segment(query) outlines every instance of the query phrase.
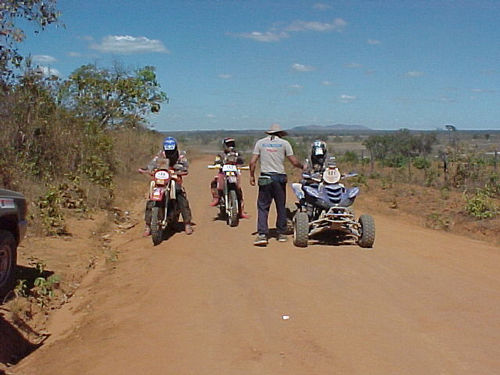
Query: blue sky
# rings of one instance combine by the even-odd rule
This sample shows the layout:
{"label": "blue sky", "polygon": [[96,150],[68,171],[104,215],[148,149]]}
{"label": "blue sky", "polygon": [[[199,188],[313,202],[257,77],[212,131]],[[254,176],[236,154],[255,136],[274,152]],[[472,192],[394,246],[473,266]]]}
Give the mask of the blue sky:
{"label": "blue sky", "polygon": [[96,63],[101,67],[110,67],[115,60],[130,68],[152,65],[156,67],[159,82],[171,101],[150,121],[157,130],[234,129],[264,129],[276,121],[286,128],[300,125],[359,124],[375,129],[436,129],[452,123],[459,129],[500,129],[500,0],[344,0],[332,1],[250,0],[58,0],[65,27],[50,27],[38,35],[30,34],[20,48],[23,54],[30,53],[37,64],[51,69],[63,78],[83,64]]}

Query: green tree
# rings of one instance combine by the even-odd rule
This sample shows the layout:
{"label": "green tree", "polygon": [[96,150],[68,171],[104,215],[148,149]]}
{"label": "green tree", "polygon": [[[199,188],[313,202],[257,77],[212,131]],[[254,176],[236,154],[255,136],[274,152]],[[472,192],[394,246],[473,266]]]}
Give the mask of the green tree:
{"label": "green tree", "polygon": [[96,120],[103,129],[109,129],[142,126],[146,121],[146,116],[150,113],[158,112],[162,102],[168,102],[167,95],[160,90],[160,86],[156,79],[155,67],[147,66],[131,72],[116,65],[111,69],[102,69],[92,64],[88,64],[81,67],[72,73],[67,81],[63,84],[60,96],[62,103],[73,110],[80,117]]}
{"label": "green tree", "polygon": [[20,20],[29,21],[37,24],[39,28],[43,30],[47,25],[57,22],[59,14],[56,8],[56,0],[0,0],[0,83],[5,87],[6,82],[12,73],[12,66],[19,67],[23,58],[19,53],[16,45],[26,38],[25,32],[18,26]]}

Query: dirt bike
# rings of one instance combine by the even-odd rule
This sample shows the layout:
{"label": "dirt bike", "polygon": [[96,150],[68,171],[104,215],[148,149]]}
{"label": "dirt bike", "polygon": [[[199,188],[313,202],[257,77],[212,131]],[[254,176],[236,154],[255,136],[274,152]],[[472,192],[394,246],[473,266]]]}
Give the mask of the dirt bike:
{"label": "dirt bike", "polygon": [[234,227],[239,224],[241,202],[238,201],[238,196],[237,192],[238,186],[238,177],[241,169],[248,169],[248,166],[240,166],[233,163],[225,163],[221,162],[220,164],[209,165],[208,169],[219,169],[222,179],[223,188],[222,191],[222,196],[220,197],[218,205],[219,209],[219,215],[221,218],[225,218],[227,225]]}
{"label": "dirt bike", "polygon": [[293,219],[294,234],[293,241],[297,247],[307,247],[310,236],[325,231],[329,239],[340,241],[350,240],[354,241],[363,248],[372,248],[375,238],[375,224],[372,215],[362,214],[357,221],[351,207],[360,191],[358,187],[347,188],[339,181],[357,175],[353,172],[342,176],[336,165],[327,165],[323,173],[308,174],[303,172],[303,182],[292,184],[292,188],[299,201],[296,203],[297,211]]}
{"label": "dirt bike", "polygon": [[177,171],[175,167],[171,168],[167,166],[155,169],[150,174],[152,178],[149,191],[149,199],[152,203],[151,214],[152,214],[150,227],[153,244],[156,246],[162,242],[164,238],[166,229],[175,230],[179,220],[180,211],[179,204],[177,200],[177,193],[176,186],[180,177],[183,173]]}

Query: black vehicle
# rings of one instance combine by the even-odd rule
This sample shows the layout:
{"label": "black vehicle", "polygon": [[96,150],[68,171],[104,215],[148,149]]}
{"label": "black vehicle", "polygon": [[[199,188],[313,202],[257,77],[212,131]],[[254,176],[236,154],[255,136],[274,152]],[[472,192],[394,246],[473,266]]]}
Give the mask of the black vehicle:
{"label": "black vehicle", "polygon": [[27,209],[26,200],[24,196],[20,193],[4,189],[0,189],[0,298],[6,296],[13,287],[15,282],[15,270],[17,262],[17,246],[23,238],[25,234],[27,225],[26,217]]}

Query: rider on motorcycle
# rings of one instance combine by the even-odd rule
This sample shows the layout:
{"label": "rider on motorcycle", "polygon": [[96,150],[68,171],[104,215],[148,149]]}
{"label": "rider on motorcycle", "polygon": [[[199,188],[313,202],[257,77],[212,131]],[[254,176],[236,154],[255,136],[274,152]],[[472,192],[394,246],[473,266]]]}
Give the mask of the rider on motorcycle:
{"label": "rider on motorcycle", "polygon": [[[193,229],[191,223],[191,212],[185,189],[182,185],[182,176],[188,175],[188,161],[184,152],[179,152],[176,139],[172,137],[166,137],[163,141],[163,145],[161,149],[148,164],[146,168],[140,168],[138,172],[150,174],[156,169],[165,165],[168,161],[168,166],[170,166],[177,172],[178,178],[176,185],[176,193],[177,199],[182,216],[185,228],[185,233],[189,235],[193,233]],[[146,226],[144,236],[149,236],[151,233],[150,223],[151,225],[151,213],[154,201],[148,200],[146,205],[145,216],[145,220]]]}
{"label": "rider on motorcycle", "polygon": [[[230,162],[239,166],[243,165],[244,162],[242,158],[235,148],[235,138],[227,137],[222,140],[223,152],[218,154],[215,159],[214,164],[222,166],[225,162]],[[223,194],[223,181],[224,175],[219,168],[219,171],[210,184],[213,199],[209,206],[213,207],[219,205],[219,200]],[[239,205],[239,214],[240,218],[250,218],[244,211],[243,195],[240,182],[240,175],[238,175],[237,190],[237,194]]]}

